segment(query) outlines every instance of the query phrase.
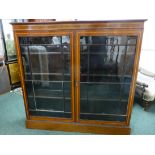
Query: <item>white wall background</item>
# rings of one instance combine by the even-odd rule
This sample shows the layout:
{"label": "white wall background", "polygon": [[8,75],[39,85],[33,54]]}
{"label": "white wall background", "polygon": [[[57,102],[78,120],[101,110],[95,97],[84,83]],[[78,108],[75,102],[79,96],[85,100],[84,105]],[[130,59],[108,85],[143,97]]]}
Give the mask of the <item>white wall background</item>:
{"label": "white wall background", "polygon": [[72,20],[76,19],[81,20],[102,20],[125,19],[149,19],[145,22],[145,26],[143,40],[140,64],[141,65],[155,72],[155,45],[155,38],[154,40],[155,33],[155,4],[154,0],[75,0],[50,0],[36,1],[28,0],[24,1],[16,0],[13,1],[5,0],[0,10],[0,15],[3,15],[2,19],[36,19],[34,18],[43,19],[47,19],[68,20]]}
{"label": "white wall background", "polygon": [[[4,19],[12,19],[37,18],[41,19],[44,18],[48,19],[53,18],[59,20],[71,20],[75,19],[84,20],[101,20],[122,19],[148,19],[148,20],[145,24],[145,28],[142,48],[145,49],[155,49],[154,45],[155,25],[155,4],[154,0],[46,0],[38,1],[26,0],[24,4],[23,2],[22,4],[20,0],[8,1],[10,0],[6,0],[2,3],[0,11],[0,16],[2,15],[3,20]],[[16,5],[16,2],[18,2],[18,5]]]}

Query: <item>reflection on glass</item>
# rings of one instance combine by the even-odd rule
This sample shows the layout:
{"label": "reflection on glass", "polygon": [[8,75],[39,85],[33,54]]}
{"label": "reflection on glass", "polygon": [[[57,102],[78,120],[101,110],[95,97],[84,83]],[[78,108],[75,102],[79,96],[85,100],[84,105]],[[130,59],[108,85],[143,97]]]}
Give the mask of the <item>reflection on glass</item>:
{"label": "reflection on glass", "polygon": [[81,36],[80,41],[80,65],[81,63],[80,70],[80,119],[86,119],[110,121],[125,121],[126,117],[127,107],[131,81],[134,60],[136,47],[136,41],[137,37],[131,36]]}
{"label": "reflection on glass", "polygon": [[52,117],[62,117],[71,118],[71,89],[70,84],[71,86],[70,69],[70,40],[69,36],[50,36],[48,37],[21,37],[19,38],[21,46],[21,51],[25,73],[25,79],[26,81],[29,106],[29,110],[31,115],[47,116]]}
{"label": "reflection on glass", "polygon": [[39,37],[21,37],[19,38],[20,44],[31,45],[35,45],[33,44],[38,45],[48,45],[46,44],[51,45],[57,45],[66,44],[70,44],[70,40],[69,36],[49,36],[41,37],[37,36]]}
{"label": "reflection on glass", "polygon": [[129,38],[128,36],[128,46],[129,44],[136,45],[137,39],[138,38],[130,36]]}
{"label": "reflection on glass", "polygon": [[[96,83],[81,83],[81,99],[85,99],[89,98],[87,99],[106,100],[110,100],[108,99],[115,100],[120,100],[120,92],[121,94],[121,99],[125,101],[129,100],[128,99],[129,94],[127,92],[129,91],[130,87],[130,83],[123,84],[115,83],[104,84]],[[109,92],[110,90],[110,94]]]}

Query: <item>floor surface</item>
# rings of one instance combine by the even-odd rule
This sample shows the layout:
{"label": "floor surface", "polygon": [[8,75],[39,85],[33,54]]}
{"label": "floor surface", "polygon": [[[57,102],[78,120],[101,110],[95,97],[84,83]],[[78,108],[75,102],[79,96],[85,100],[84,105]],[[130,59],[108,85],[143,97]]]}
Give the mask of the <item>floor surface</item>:
{"label": "floor surface", "polygon": [[[25,114],[23,100],[23,98],[19,93],[11,92],[1,95],[0,95],[0,135],[82,135],[80,134],[84,135],[86,134],[75,132],[70,132],[54,131],[38,130],[30,129],[26,129],[25,126]],[[154,135],[155,133],[155,104],[153,104],[149,107],[147,111],[143,111],[143,109],[140,105],[136,104],[134,104],[134,108],[133,108],[130,126],[131,126],[131,134],[134,135]]]}

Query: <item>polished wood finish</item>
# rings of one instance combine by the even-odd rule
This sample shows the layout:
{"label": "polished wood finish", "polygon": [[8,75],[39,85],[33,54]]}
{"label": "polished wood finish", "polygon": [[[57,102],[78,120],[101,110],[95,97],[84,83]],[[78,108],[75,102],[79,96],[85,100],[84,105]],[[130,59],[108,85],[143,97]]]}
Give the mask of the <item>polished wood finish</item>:
{"label": "polished wood finish", "polygon": [[[20,46],[18,41],[17,41],[19,36],[48,36],[55,35],[59,36],[64,35],[69,35],[71,40],[71,46],[70,44],[71,54],[71,84],[72,82],[71,87],[71,98],[72,96],[71,102],[72,104],[71,105],[72,113],[74,113],[74,95],[75,97],[74,92],[74,70],[73,66],[74,68],[73,52],[73,33],[69,32],[55,32],[47,33],[41,32],[36,34],[36,33],[31,32],[31,34],[23,33],[17,34],[17,33],[15,34],[14,32],[15,37],[15,40],[17,52],[18,61],[20,68],[20,75],[22,90],[23,90],[24,104],[25,106],[27,119],[31,118],[30,117],[30,116],[28,108],[28,101],[27,97],[26,88],[24,80],[24,67],[23,69],[22,59],[20,51]],[[72,119],[67,119],[71,122],[75,119],[74,116],[75,115],[72,115]],[[62,119],[60,118],[53,118],[53,120],[57,119],[58,121],[62,121]]]}
{"label": "polished wood finish", "polygon": [[27,128],[36,129],[53,130],[63,131],[70,132],[78,132],[87,133],[104,134],[122,135],[126,135],[130,134],[131,130],[128,126],[121,126],[121,127],[110,125],[112,126],[104,125],[94,125],[96,126],[89,124],[71,123],[60,122],[52,121],[54,122],[48,121],[42,121],[26,120],[26,126]]}
{"label": "polished wood finish", "polygon": [[[84,35],[88,36],[92,36],[113,35],[120,35],[118,36],[125,35],[129,35],[134,36],[132,35],[138,36],[138,40],[135,59],[134,65],[133,67],[134,69],[132,77],[132,81],[131,86],[130,93],[129,97],[130,96],[128,103],[128,107],[127,118],[126,122],[122,122],[126,125],[129,125],[131,114],[132,111],[131,111],[133,104],[134,97],[135,91],[136,80],[138,69],[138,65],[140,54],[141,48],[141,44],[143,31],[141,30],[134,30],[130,31],[125,29],[126,30],[115,29],[111,31],[112,30],[106,29],[103,31],[87,31],[85,30],[77,31],[76,48],[76,81],[80,81],[80,48],[79,50],[80,44],[80,36],[84,36]],[[89,120],[80,120],[79,116],[80,112],[80,86],[76,87],[76,102],[77,114],[76,116],[77,122],[83,122],[87,123],[89,122],[94,124],[98,123],[99,124],[105,124],[105,122],[98,121],[100,122]],[[122,123],[118,122],[106,122],[106,124],[110,124],[113,123],[117,125],[122,124]]]}
{"label": "polished wood finish", "polygon": [[130,123],[132,109],[134,100],[135,89],[136,87],[136,82],[138,71],[139,63],[141,48],[142,41],[143,31],[141,31],[140,33],[139,31],[137,45],[135,60],[134,65],[134,67],[131,86],[130,92],[130,95],[128,107],[128,111],[127,114],[128,112],[127,119],[127,125],[131,124]]}
{"label": "polished wood finish", "polygon": [[25,23],[13,23],[12,22],[14,31],[18,32],[35,31],[48,31],[48,32],[53,30],[54,31],[59,30],[57,31],[64,30],[72,30],[93,29],[94,31],[98,29],[128,29],[129,31],[135,29],[143,29],[144,27],[144,21],[146,20],[130,20],[128,21],[70,21],[58,22],[60,21],[50,22],[42,23],[40,22],[36,23],[31,22]]}
{"label": "polished wood finish", "polygon": [[55,19],[29,19],[26,21],[31,22],[49,22],[57,20]]}
{"label": "polished wood finish", "polygon": [[[122,21],[119,20],[115,21],[60,21],[47,22],[41,23],[43,22],[12,23],[13,27],[16,46],[17,51],[18,61],[20,71],[20,75],[23,92],[24,98],[24,102],[26,113],[26,125],[28,128],[58,130],[68,131],[87,132],[101,134],[130,134],[130,127],[129,127],[134,97],[138,67],[139,60],[141,48],[143,31],[144,27],[144,20],[124,20]],[[92,36],[113,35],[134,35],[138,37],[138,41],[137,42],[135,59],[134,63],[132,79],[129,96],[127,112],[127,117],[126,121],[122,122],[112,121],[106,121],[84,120],[80,120],[80,87],[79,83],[80,79],[80,36],[84,35]],[[28,102],[25,83],[24,80],[24,73],[19,42],[18,37],[27,36],[50,36],[53,35],[70,35],[71,65],[71,79],[72,83],[71,85],[72,89],[71,93],[72,99],[72,119],[61,118],[41,117],[43,116],[36,117],[29,114],[28,106]]]}
{"label": "polished wood finish", "polygon": [[26,118],[29,119],[30,117],[30,116],[28,108],[28,102],[26,88],[24,78],[24,71],[22,61],[20,49],[19,41],[18,40],[18,36],[14,34],[14,38],[17,55],[17,58],[19,66],[19,75],[21,83],[21,85],[23,93],[24,104],[26,113]]}

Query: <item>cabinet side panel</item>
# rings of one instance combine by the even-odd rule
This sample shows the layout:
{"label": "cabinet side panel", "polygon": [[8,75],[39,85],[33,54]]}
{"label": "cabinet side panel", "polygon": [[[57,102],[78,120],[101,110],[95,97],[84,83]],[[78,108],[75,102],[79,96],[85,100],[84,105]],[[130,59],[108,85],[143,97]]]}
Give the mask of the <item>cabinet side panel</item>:
{"label": "cabinet side panel", "polygon": [[29,119],[30,117],[28,109],[28,102],[26,90],[24,79],[24,74],[23,69],[24,71],[23,67],[21,55],[19,43],[18,37],[16,33],[14,33],[15,46],[16,48],[17,54],[17,58],[19,67],[19,71],[21,83],[21,85],[23,93],[24,104],[26,113],[26,118]]}
{"label": "cabinet side panel", "polygon": [[136,83],[138,70],[139,64],[140,55],[141,51],[142,40],[143,34],[143,30],[142,30],[140,31],[139,31],[137,43],[136,52],[134,64],[134,66],[132,80],[130,94],[129,102],[128,106],[128,110],[127,115],[128,113],[127,118],[127,122],[128,126],[130,124],[131,114],[133,106],[134,99],[135,93]]}

